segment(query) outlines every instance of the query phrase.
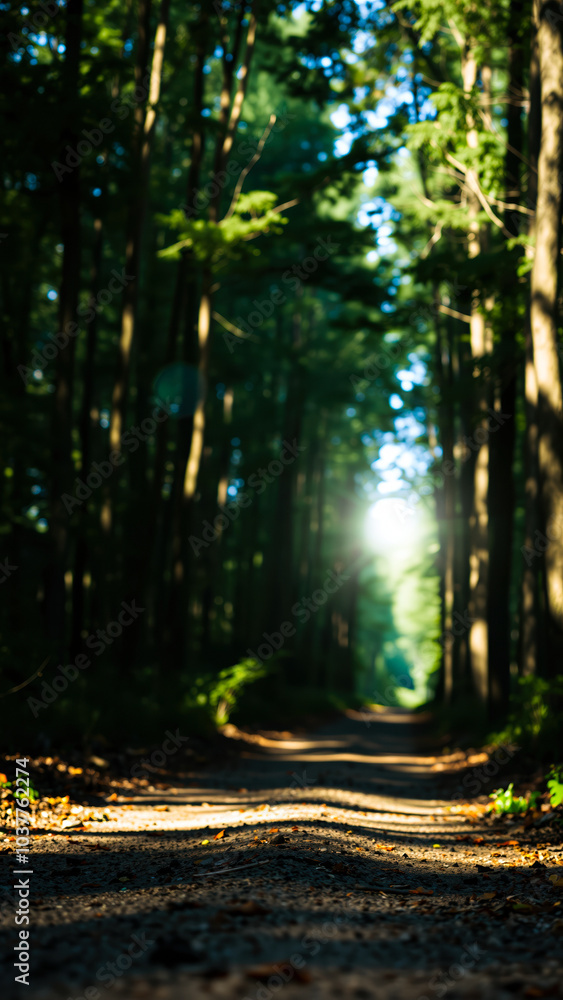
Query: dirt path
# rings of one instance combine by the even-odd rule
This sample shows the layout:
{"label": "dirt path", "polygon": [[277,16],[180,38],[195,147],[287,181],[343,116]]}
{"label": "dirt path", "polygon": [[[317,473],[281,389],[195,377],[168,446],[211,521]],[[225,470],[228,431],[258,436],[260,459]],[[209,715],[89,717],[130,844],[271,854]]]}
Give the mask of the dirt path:
{"label": "dirt path", "polygon": [[[1,997],[26,996],[37,1000],[98,999],[109,994],[131,998],[246,998],[252,1000],[340,997],[428,1000],[462,997],[505,998],[559,996],[563,942],[563,854],[546,827],[499,824],[454,805],[460,778],[449,773],[450,760],[437,761],[429,723],[403,714],[351,715],[305,737],[277,734],[246,736],[231,728],[232,744],[241,750],[222,765],[193,770],[181,787],[149,786],[139,795],[115,793],[103,809],[110,820],[51,836],[39,835],[32,843],[31,986],[13,985],[14,918],[4,908],[1,939],[6,958],[0,968]],[[12,885],[13,845],[4,839],[2,886]]]}

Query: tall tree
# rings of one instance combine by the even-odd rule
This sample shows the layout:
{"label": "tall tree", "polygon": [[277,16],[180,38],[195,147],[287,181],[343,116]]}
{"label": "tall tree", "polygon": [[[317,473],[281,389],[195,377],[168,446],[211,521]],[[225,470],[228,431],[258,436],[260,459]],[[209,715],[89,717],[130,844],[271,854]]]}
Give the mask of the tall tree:
{"label": "tall tree", "polygon": [[[517,265],[517,250],[512,250],[510,266],[505,265],[502,283],[498,337],[492,365],[497,377],[494,406],[500,412],[502,422],[491,436],[490,444],[489,521],[490,536],[489,540],[490,560],[488,601],[489,663],[489,709],[494,718],[507,711],[510,691],[511,623],[510,607],[515,496],[513,469],[516,419],[517,359],[520,349],[517,336],[520,314],[519,296],[513,294],[513,272]],[[504,228],[514,239],[519,233],[522,217],[519,213],[521,194],[520,178],[523,150],[522,105],[524,94],[523,82],[524,56],[522,38],[522,0],[511,0],[508,12],[507,121],[504,198],[507,205],[504,215]]]}
{"label": "tall tree", "polygon": [[124,285],[117,373],[113,391],[110,431],[110,445],[113,450],[120,452],[132,351],[135,337],[136,315],[139,285],[140,252],[147,206],[151,152],[154,140],[157,111],[161,89],[170,0],[161,0],[152,56],[150,74],[147,69],[150,49],[150,28],[151,0],[139,0],[137,54],[135,68],[135,84],[146,98],[136,101],[134,115],[134,129],[131,159],[131,184],[125,242],[126,246],[125,261],[126,284]]}
{"label": "tall tree", "polygon": [[[68,483],[72,480],[72,414],[74,383],[74,358],[76,341],[78,296],[80,288],[81,234],[79,169],[76,165],[73,169],[65,170],[60,181],[61,237],[63,254],[58,313],[59,329],[63,344],[59,345],[56,360],[52,444],[52,474],[50,490],[52,554],[47,574],[45,607],[47,632],[57,642],[59,655],[64,651],[65,611],[65,572],[68,547],[68,514],[62,499]],[[80,121],[79,98],[79,80],[82,36],[83,0],[69,0],[66,9],[65,42],[65,56],[61,80],[63,113],[61,125],[61,160],[65,159],[67,146],[75,146],[78,139]]]}
{"label": "tall tree", "polygon": [[562,197],[563,113],[563,43],[561,29],[563,22],[563,6],[553,0],[536,0],[536,13],[541,89],[541,141],[538,165],[538,187],[535,231],[536,243],[531,280],[531,300],[530,315],[538,399],[538,451],[544,530],[548,540],[545,552],[546,587],[550,626],[549,671],[555,671],[563,646],[563,399],[557,337],[558,270]]}

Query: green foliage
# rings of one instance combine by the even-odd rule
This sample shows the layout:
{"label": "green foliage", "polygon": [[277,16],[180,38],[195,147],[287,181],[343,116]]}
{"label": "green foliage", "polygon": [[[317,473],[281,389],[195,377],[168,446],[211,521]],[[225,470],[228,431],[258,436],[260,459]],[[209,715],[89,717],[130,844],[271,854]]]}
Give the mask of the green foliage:
{"label": "green foliage", "polygon": [[[106,624],[125,595],[135,592],[145,612],[134,640],[125,632],[94,667],[39,713],[38,731],[70,740],[123,730],[159,732],[177,709],[192,733],[234,717],[249,719],[332,705],[360,688],[385,692],[404,674],[403,704],[419,704],[439,677],[439,579],[444,579],[445,539],[418,537],[409,566],[370,551],[351,583],[300,623],[284,649],[294,660],[271,657],[267,668],[242,654],[304,597],[320,587],[329,568],[351,564],[366,545],[361,531],[367,508],[381,496],[374,468],[384,445],[400,440],[400,418],[418,425],[397,481],[397,498],[429,499],[433,523],[445,523],[440,478],[447,429],[456,438],[456,521],[465,508],[460,439],[479,415],[473,387],[490,377],[491,400],[501,384],[505,358],[497,346],[509,328],[511,364],[524,339],[526,275],[531,258],[516,259],[530,240],[520,229],[508,240],[500,218],[528,163],[524,139],[520,178],[506,185],[509,2],[461,6],[457,0],[401,0],[384,4],[326,0],[320,4],[255,4],[259,24],[250,72],[240,73],[243,37],[233,65],[230,92],[243,97],[240,119],[225,117],[225,49],[238,37],[239,4],[172,4],[150,155],[142,155],[149,188],[144,190],[135,154],[146,98],[138,97],[135,63],[139,56],[138,6],[110,1],[85,5],[77,87],[68,86],[63,49],[65,5],[37,38],[21,34],[0,70],[8,128],[2,132],[4,182],[2,195],[11,280],[2,286],[4,389],[0,399],[0,436],[4,447],[3,552],[21,569],[0,613],[1,693],[16,688],[19,706],[6,723],[15,734],[43,677],[27,690],[24,665],[58,657]],[[64,213],[53,165],[106,119],[110,128],[81,156],[75,185],[82,254],[75,297],[81,304],[108,286],[113,270],[122,266],[132,216],[139,219],[135,321],[123,387],[115,384],[122,294],[105,304],[93,322],[81,323],[64,385],[52,352],[66,281]],[[156,392],[177,387],[176,412],[154,433],[138,439],[104,488],[95,489],[64,525],[64,544],[54,540],[53,503],[92,462],[107,462],[111,401],[125,393],[127,426],[142,423]],[[550,753],[558,734],[562,684],[528,677],[517,686],[509,739]],[[468,329],[460,321],[477,288],[496,301],[489,312],[493,351],[477,363],[469,363]],[[194,398],[206,394],[198,487],[188,505],[182,500]],[[218,514],[217,497],[245,491],[254,507],[240,512],[216,543],[200,541]],[[65,397],[69,410],[66,482],[60,482],[51,447],[53,403]],[[278,463],[283,439],[297,435],[304,451],[279,476],[254,487],[256,470]],[[211,288],[211,325],[201,352],[196,328],[201,287]],[[48,613],[67,586],[67,633],[53,638]],[[48,348],[43,369],[22,383],[16,366]],[[237,119],[221,179],[217,143]],[[482,228],[481,253],[467,257],[468,224]],[[461,73],[463,59],[475,59],[475,85],[466,93]],[[21,13],[5,5],[8,30],[21,31]],[[477,179],[482,199],[469,205],[468,171]],[[416,364],[423,375],[410,384],[403,371]],[[108,706],[106,691],[117,675],[115,704]],[[529,5],[523,5],[521,40],[529,28]],[[342,103],[348,119],[339,129],[333,123]],[[390,394],[402,393],[397,412],[390,410]],[[200,550],[194,555],[187,540],[192,530]],[[527,70],[514,93],[527,93]],[[330,239],[330,253],[313,256]],[[150,54],[157,9],[151,14]]]}
{"label": "green foliage", "polygon": [[5,781],[0,781],[0,789],[8,789],[13,797],[17,801],[27,797],[30,803],[36,802],[39,798],[39,793],[32,780],[30,778],[29,781],[24,788],[20,786],[16,787],[16,783],[7,780]]}
{"label": "green foliage", "polygon": [[511,711],[506,728],[499,734],[495,734],[494,739],[513,742],[543,759],[552,757],[560,747],[561,714],[563,707],[563,673],[551,679],[532,675],[519,678],[512,696]]}
{"label": "green foliage", "polygon": [[556,808],[563,803],[563,766],[553,766],[548,773],[547,787],[549,791],[550,801],[552,808]]}
{"label": "green foliage", "polygon": [[225,257],[231,260],[240,260],[243,244],[265,233],[279,234],[287,221],[279,212],[273,211],[278,196],[268,191],[254,191],[240,196],[231,215],[217,224],[206,220],[187,221],[182,211],[175,210],[167,216],[160,215],[159,220],[178,230],[181,237],[179,241],[159,251],[158,257],[170,260],[177,260],[186,249],[192,249],[198,261],[208,266],[220,264]]}
{"label": "green foliage", "polygon": [[531,793],[528,799],[522,796],[514,796],[513,789],[513,783],[510,783],[506,789],[498,789],[489,795],[492,801],[488,811],[494,811],[497,815],[514,814],[524,813],[536,806],[541,793],[535,792]]}
{"label": "green foliage", "polygon": [[263,664],[253,658],[245,658],[238,663],[221,671],[214,677],[209,676],[198,678],[195,685],[194,692],[195,701],[198,705],[207,707],[211,713],[214,721],[218,726],[226,723],[240,698],[243,689],[266,675],[268,671]]}

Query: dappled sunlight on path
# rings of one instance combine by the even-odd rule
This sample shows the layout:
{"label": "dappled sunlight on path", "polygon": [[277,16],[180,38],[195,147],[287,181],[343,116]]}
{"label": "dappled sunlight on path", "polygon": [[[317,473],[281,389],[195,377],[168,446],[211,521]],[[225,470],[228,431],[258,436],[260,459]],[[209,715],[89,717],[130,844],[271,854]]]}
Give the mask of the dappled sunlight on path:
{"label": "dappled sunlight on path", "polygon": [[[558,925],[557,879],[563,857],[557,844],[537,846],[538,835],[485,818],[483,804],[458,804],[460,752],[439,753],[431,718],[396,712],[349,713],[312,733],[245,732],[230,725],[222,733],[222,755],[194,766],[189,755],[176,773],[152,784],[112,777],[104,806],[105,822],[81,821],[79,806],[70,827],[34,832],[34,866],[41,874],[41,897],[34,900],[34,950],[37,973],[49,992],[29,990],[31,1000],[74,1000],[99,983],[98,973],[122,958],[128,941],[144,942],[132,967],[124,967],[111,986],[116,996],[173,999],[218,997],[228,1000],[272,1000],[272,977],[283,984],[282,999],[355,996],[380,1000],[437,1000],[444,982],[461,997],[495,1000],[548,995],[561,976],[551,937]],[[14,997],[7,978],[2,997]]]}

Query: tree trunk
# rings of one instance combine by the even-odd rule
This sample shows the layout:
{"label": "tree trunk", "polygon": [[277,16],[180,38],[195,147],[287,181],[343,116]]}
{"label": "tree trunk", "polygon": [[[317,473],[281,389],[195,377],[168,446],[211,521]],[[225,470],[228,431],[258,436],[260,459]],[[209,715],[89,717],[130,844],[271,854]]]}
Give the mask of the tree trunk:
{"label": "tree trunk", "polygon": [[[533,553],[539,521],[538,417],[537,412],[538,396],[530,321],[530,309],[528,304],[526,322],[524,391],[525,411],[524,468],[524,553]],[[521,583],[518,667],[521,675],[525,676],[536,673],[538,669],[538,637],[540,606],[539,601],[539,559],[530,559],[525,557]],[[532,32],[529,81],[530,103],[528,122],[528,158],[530,169],[528,174],[527,207],[535,212],[537,200],[537,168],[541,135],[541,91],[536,17],[536,6],[532,12]],[[535,238],[534,217],[530,217],[528,237]],[[533,249],[529,247],[526,255],[533,257]]]}
{"label": "tree trunk", "polygon": [[[453,474],[448,474],[444,477],[440,532],[442,556],[442,633],[449,638],[442,645],[442,695],[446,704],[451,704],[457,691],[458,679],[455,675],[454,643],[452,630],[455,595],[455,512],[456,486]],[[452,335],[448,336],[447,329],[451,324],[449,320],[445,323],[439,323],[437,331],[437,368],[442,397],[440,411],[441,434],[443,467],[453,470],[454,464],[454,451],[455,417],[453,401],[453,372],[451,350]],[[435,301],[439,299],[439,290],[436,290]]]}
{"label": "tree trunk", "polygon": [[[514,511],[515,504],[513,466],[515,437],[517,368],[515,358],[518,348],[516,340],[519,300],[511,292],[513,272],[511,267],[505,279],[502,300],[501,330],[498,348],[499,362],[498,370],[500,385],[496,402],[503,419],[491,437],[491,454],[489,500],[490,530],[489,534],[490,570],[488,601],[489,654],[489,711],[495,718],[507,712],[510,692],[511,634],[510,604]],[[512,0],[509,15],[508,89],[513,101],[508,104],[507,150],[505,160],[505,198],[507,203],[518,204],[521,196],[520,167],[523,135],[520,102],[523,91],[523,56],[520,32],[522,17],[522,0]],[[514,236],[518,234],[521,216],[507,208],[504,220],[505,228]],[[513,265],[516,270],[517,259],[513,251]]]}
{"label": "tree trunk", "polygon": [[[67,344],[59,349],[56,364],[54,401],[52,471],[50,506],[51,510],[50,523],[52,547],[51,561],[47,571],[46,603],[47,632],[58,644],[58,654],[64,656],[65,618],[65,568],[68,544],[68,514],[61,497],[72,482],[73,467],[71,456],[72,410],[75,347],[76,336],[67,336]],[[64,173],[60,182],[61,226],[61,239],[64,247],[59,302],[59,330],[64,333],[76,323],[80,278],[81,244],[79,168]],[[61,140],[61,148],[77,142],[79,125],[79,75],[83,9],[83,0],[68,0],[66,10],[65,57],[62,82],[65,106]]]}
{"label": "tree trunk", "polygon": [[538,188],[536,222],[536,247],[531,279],[531,302],[530,315],[538,398],[538,453],[544,533],[547,537],[545,556],[546,589],[549,620],[549,642],[548,659],[550,672],[558,669],[563,642],[563,398],[558,354],[556,317],[562,197],[561,171],[563,144],[563,48],[561,31],[562,3],[536,1],[541,88],[542,132],[538,168]]}
{"label": "tree trunk", "polygon": [[[481,704],[486,705],[488,694],[488,666],[489,662],[487,612],[488,576],[489,567],[488,552],[488,512],[489,450],[486,414],[488,395],[480,363],[489,350],[489,339],[485,317],[485,306],[481,290],[474,287],[471,300],[470,338],[472,359],[475,363],[473,373],[476,383],[474,397],[476,411],[482,415],[473,427],[473,440],[476,446],[473,468],[473,496],[472,511],[469,523],[470,543],[469,613],[472,622],[469,633],[470,662],[473,690]],[[472,185],[475,175],[471,169],[467,174],[467,193],[469,212],[471,220],[468,237],[468,258],[473,260],[481,253],[484,236],[478,217],[480,206]],[[470,94],[477,80],[477,66],[475,50],[468,45],[462,64],[463,83],[466,94]],[[473,149],[477,148],[478,136],[472,118],[468,115],[467,145]]]}
{"label": "tree trunk", "polygon": [[[170,0],[162,0],[158,25],[156,31],[146,105],[139,101],[135,108],[135,128],[132,161],[133,166],[132,195],[129,207],[126,236],[125,274],[127,279],[123,292],[123,297],[117,374],[112,397],[112,410],[110,428],[110,449],[120,452],[121,448],[121,437],[124,430],[125,409],[132,351],[134,343],[139,282],[140,251],[147,205],[150,159],[154,136],[158,103],[160,95]],[[139,0],[139,39],[135,72],[137,86],[143,87],[148,59],[148,39],[150,23],[151,0]]]}
{"label": "tree trunk", "polygon": [[[207,387],[211,346],[213,277],[211,270],[208,266],[203,269],[197,324],[199,396],[190,428],[182,428],[183,439],[177,455],[176,468],[177,489],[173,514],[171,596],[166,634],[176,654],[183,649],[187,603],[186,543],[203,452],[205,432]],[[257,22],[254,12],[250,17],[247,33],[245,54],[238,74],[238,86],[233,99],[231,92],[236,61],[242,37],[244,5],[238,17],[231,60],[226,59],[226,40],[223,47],[223,79],[218,139],[215,151],[214,174],[216,193],[209,204],[209,217],[212,222],[219,222],[222,183],[217,173],[226,169],[239,122],[248,83],[248,78],[255,40]],[[201,146],[197,162],[198,176],[203,146]],[[188,198],[188,210],[193,206]]]}
{"label": "tree trunk", "polygon": [[[459,432],[457,436],[457,447],[461,455],[461,467],[455,480],[456,492],[455,546],[454,559],[454,619],[458,615],[457,621],[466,620],[469,609],[470,540],[468,526],[472,512],[474,471],[473,466],[473,455],[464,442],[472,436],[472,370],[471,347],[464,332],[459,331],[450,344],[453,366],[454,383],[459,402]],[[472,681],[470,669],[469,630],[463,627],[453,643],[454,657],[454,674],[458,679],[459,695],[466,699],[472,692]],[[471,292],[468,288],[460,295],[460,312],[465,315],[471,314]]]}
{"label": "tree trunk", "polygon": [[[146,625],[153,628],[157,619],[156,602],[157,581],[159,577],[158,563],[166,564],[166,555],[158,556],[170,540],[164,521],[169,520],[172,526],[172,548],[179,551],[179,522],[182,491],[175,489],[170,500],[162,497],[163,476],[167,453],[167,441],[174,427],[172,420],[160,424],[157,428],[153,478],[150,484],[144,531],[146,543],[140,573],[140,590],[146,597],[148,612]],[[166,366],[179,361],[178,354],[184,328],[185,334],[182,364],[192,367],[196,359],[192,332],[194,302],[197,296],[196,273],[191,251],[187,250],[177,263],[175,286],[170,316],[164,362]],[[203,9],[195,32],[198,40],[193,90],[193,111],[195,126],[192,136],[190,164],[187,181],[185,210],[189,218],[196,216],[195,200],[199,185],[205,142],[201,113],[204,99],[204,69],[207,56],[207,43],[208,13]],[[188,452],[184,440],[190,440],[192,415],[181,412],[175,425],[177,433],[176,465],[184,476],[185,460],[181,457]],[[158,540],[156,559],[154,550],[160,526],[160,536]],[[170,516],[166,519],[166,509],[171,510]],[[176,603],[173,592],[170,603]],[[176,585],[173,577],[172,592]]]}
{"label": "tree trunk", "polygon": [[[82,402],[79,428],[81,448],[81,470],[83,475],[87,474],[92,461],[91,428],[95,364],[98,318],[97,310],[88,325],[82,384]],[[84,611],[85,605],[84,580],[88,559],[87,527],[88,523],[88,501],[84,501],[78,513],[79,521],[73,575],[73,597],[71,643],[70,655],[72,660],[81,649],[82,641],[81,633],[84,627]],[[98,291],[102,257],[103,238],[102,221],[100,217],[94,220],[94,242],[91,275],[92,296],[94,299]],[[100,579],[98,586],[104,585]]]}
{"label": "tree trunk", "polygon": [[[235,48],[232,60],[224,64],[220,127],[223,121],[227,123],[225,133],[220,132],[216,148],[214,180],[217,193],[210,202],[209,213],[210,221],[219,222],[222,185],[217,172],[226,170],[239,123],[247,88],[256,35],[257,20],[254,12],[250,17],[243,61],[238,73],[238,84],[235,96],[231,98],[233,71],[240,39],[240,31],[235,38]],[[195,492],[203,450],[205,430],[205,387],[207,382],[210,351],[212,273],[208,270],[202,293],[198,325],[200,349],[203,342],[206,350],[200,355],[201,395],[195,412],[191,443],[184,480],[184,498],[188,504]],[[242,22],[242,6],[239,27]]]}

